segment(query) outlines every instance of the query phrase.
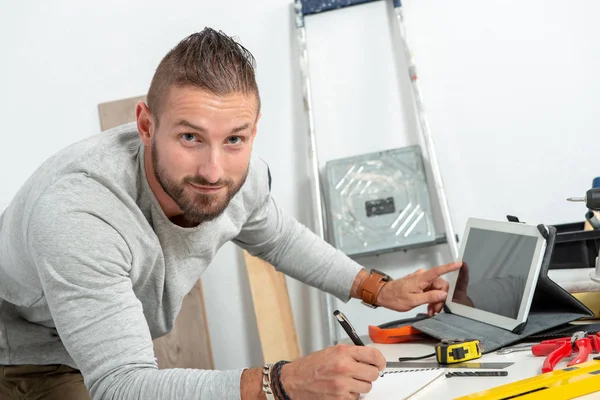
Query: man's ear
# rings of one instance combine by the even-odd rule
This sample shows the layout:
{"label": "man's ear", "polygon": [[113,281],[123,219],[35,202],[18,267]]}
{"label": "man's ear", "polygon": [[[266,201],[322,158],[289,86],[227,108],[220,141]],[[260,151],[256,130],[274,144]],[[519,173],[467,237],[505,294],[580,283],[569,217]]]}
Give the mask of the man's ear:
{"label": "man's ear", "polygon": [[136,118],[138,131],[141,139],[145,146],[150,146],[152,141],[152,136],[154,133],[154,121],[150,110],[147,105],[143,102],[139,102],[136,106]]}

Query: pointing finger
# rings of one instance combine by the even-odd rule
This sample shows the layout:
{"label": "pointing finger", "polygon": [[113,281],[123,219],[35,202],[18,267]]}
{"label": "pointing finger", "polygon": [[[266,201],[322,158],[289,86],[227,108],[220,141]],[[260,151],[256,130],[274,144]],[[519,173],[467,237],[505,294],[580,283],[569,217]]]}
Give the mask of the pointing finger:
{"label": "pointing finger", "polygon": [[413,276],[416,276],[421,274],[426,271],[422,268],[419,268],[419,269],[411,273],[406,275],[405,278]]}
{"label": "pointing finger", "polygon": [[459,269],[463,265],[462,261],[457,261],[455,262],[435,267],[428,270],[423,273],[422,279],[428,281],[426,282],[431,282],[440,276]]}

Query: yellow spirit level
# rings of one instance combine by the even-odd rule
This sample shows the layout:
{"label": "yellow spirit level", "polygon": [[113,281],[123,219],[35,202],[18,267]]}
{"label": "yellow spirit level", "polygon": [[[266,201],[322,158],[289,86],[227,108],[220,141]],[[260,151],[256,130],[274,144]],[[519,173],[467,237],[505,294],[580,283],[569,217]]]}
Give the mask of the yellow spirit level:
{"label": "yellow spirit level", "polygon": [[591,393],[600,391],[600,363],[597,358],[591,361],[562,369],[546,373],[465,396],[453,399],[456,400],[498,400],[502,399],[529,400],[566,399],[576,398]]}

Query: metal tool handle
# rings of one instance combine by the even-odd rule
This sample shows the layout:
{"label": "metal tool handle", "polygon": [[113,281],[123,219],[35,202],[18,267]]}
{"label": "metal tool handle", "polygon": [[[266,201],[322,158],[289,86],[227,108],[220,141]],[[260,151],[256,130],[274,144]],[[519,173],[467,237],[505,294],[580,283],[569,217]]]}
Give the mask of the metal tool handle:
{"label": "metal tool handle", "polygon": [[524,345],[517,345],[510,347],[508,347],[498,350],[497,353],[502,355],[509,354],[515,352],[528,351],[532,350],[533,346],[532,344],[526,344]]}

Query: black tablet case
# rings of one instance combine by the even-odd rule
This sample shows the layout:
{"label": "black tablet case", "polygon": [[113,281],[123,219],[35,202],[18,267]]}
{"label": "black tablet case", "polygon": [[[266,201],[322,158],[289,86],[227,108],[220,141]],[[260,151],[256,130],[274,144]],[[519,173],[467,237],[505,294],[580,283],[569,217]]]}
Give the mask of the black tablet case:
{"label": "black tablet case", "polygon": [[483,353],[488,353],[511,344],[524,340],[528,337],[557,327],[579,319],[594,317],[593,312],[548,277],[548,268],[550,264],[556,238],[556,227],[540,225],[538,228],[547,232],[547,245],[540,271],[539,277],[526,323],[514,332],[485,323],[451,313],[446,307],[443,312],[433,317],[413,323],[413,327],[437,339],[475,338],[481,340],[483,347]]}

